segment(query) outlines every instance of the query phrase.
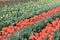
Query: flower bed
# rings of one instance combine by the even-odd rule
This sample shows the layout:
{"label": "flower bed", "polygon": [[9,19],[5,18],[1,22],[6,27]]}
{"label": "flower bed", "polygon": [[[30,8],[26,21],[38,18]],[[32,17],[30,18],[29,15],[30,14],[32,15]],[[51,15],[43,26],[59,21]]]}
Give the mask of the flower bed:
{"label": "flower bed", "polygon": [[60,27],[60,21],[57,17],[56,21],[53,21],[52,24],[50,24],[48,23],[46,27],[45,26],[45,30],[44,28],[41,32],[37,33],[36,32],[34,36],[30,36],[30,40],[42,40],[46,37],[48,37],[48,40],[53,40],[53,35]]}
{"label": "flower bed", "polygon": [[[53,3],[52,0],[48,1],[44,1],[42,0],[38,2],[31,2],[23,4],[19,5],[21,4],[12,5],[8,6],[4,5],[6,6],[2,8],[0,8],[1,9],[0,12],[1,16],[0,14],[0,26],[1,28],[5,26],[7,26],[16,22],[17,21],[18,21],[29,18],[33,16],[41,13],[42,12],[47,11],[60,5],[58,0],[57,1],[53,0]],[[35,5],[34,6],[34,4],[35,4]]]}
{"label": "flower bed", "polygon": [[12,26],[13,25],[7,26],[9,27],[2,28],[1,36],[2,38],[0,39],[4,39],[7,35],[9,37],[13,34],[14,34],[15,31],[20,30],[28,26],[34,25],[32,24],[34,23],[38,23],[39,19],[40,20],[44,21],[45,19],[46,18],[52,15],[58,13],[56,12],[60,12],[60,6],[56,7],[56,8],[51,10],[47,12],[45,12],[41,14],[35,16],[29,19],[23,20],[19,22],[16,22],[16,25]]}
{"label": "flower bed", "polygon": [[[56,14],[49,17],[43,21],[39,21],[37,25],[35,22],[32,26],[29,26],[21,30],[16,32],[10,37],[9,38],[8,40],[11,39],[9,40],[14,40],[12,39],[16,40],[20,40],[19,39],[23,40],[24,39],[29,40],[29,37],[32,33],[32,35],[36,32],[40,32],[44,27],[45,29],[45,27],[47,23],[51,23],[53,19],[54,21],[56,17],[57,18],[60,18],[60,12],[56,13]],[[15,39],[15,38],[16,38],[17,39]]]}
{"label": "flower bed", "polygon": [[12,6],[6,6],[5,4],[5,7],[0,8],[0,15],[1,13],[0,18],[0,31],[1,29],[0,36],[0,40],[60,40],[59,36],[60,38],[60,3],[59,5],[60,1],[58,0],[53,0],[53,3],[52,0],[48,1],[46,0],[42,1],[44,0],[41,0],[38,2],[39,1],[35,2],[30,2],[23,4],[19,5],[21,4],[10,5]]}

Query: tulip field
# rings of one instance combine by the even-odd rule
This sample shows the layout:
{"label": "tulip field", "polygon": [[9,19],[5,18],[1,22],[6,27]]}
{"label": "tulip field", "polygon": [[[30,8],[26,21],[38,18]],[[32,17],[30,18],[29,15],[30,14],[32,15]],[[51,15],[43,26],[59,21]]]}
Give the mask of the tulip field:
{"label": "tulip field", "polygon": [[35,2],[32,1],[24,3],[21,4],[20,2],[16,4],[11,4],[7,5],[7,4],[2,5],[2,7],[0,7],[0,40],[60,40],[60,0],[39,0]]}

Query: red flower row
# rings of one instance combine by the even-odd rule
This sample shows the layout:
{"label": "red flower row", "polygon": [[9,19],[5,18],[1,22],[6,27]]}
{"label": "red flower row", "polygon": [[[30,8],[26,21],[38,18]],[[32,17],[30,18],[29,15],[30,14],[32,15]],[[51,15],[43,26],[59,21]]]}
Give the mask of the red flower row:
{"label": "red flower row", "polygon": [[32,25],[34,22],[37,23],[38,23],[39,19],[40,20],[44,21],[44,19],[54,14],[56,14],[56,12],[60,12],[60,5],[59,7],[55,7],[57,8],[51,10],[47,12],[42,13],[33,17],[29,18],[31,19],[26,19],[19,22],[16,22],[17,26],[17,30],[20,30],[25,27],[28,26]]}
{"label": "red flower row", "polygon": [[16,30],[20,30],[28,26],[29,26],[33,25],[34,21],[36,23],[38,23],[39,19],[40,20],[44,21],[45,17],[46,19],[47,17],[52,15],[55,14],[55,13],[60,11],[60,5],[59,7],[55,7],[57,8],[51,10],[47,12],[45,12],[43,13],[30,18],[30,19],[21,20],[20,22],[16,22],[16,26],[11,25],[7,27],[2,28],[2,32],[0,32],[0,39],[2,40],[6,39],[6,36],[10,37],[13,33],[14,35],[14,33]]}
{"label": "red flower row", "polygon": [[60,21],[57,17],[55,22],[54,20],[51,25],[50,23],[49,25],[49,22],[46,27],[45,26],[45,30],[44,28],[40,33],[35,33],[35,35],[34,36],[30,36],[30,40],[42,40],[46,37],[50,38],[48,39],[51,40],[53,39],[53,35],[60,27]]}

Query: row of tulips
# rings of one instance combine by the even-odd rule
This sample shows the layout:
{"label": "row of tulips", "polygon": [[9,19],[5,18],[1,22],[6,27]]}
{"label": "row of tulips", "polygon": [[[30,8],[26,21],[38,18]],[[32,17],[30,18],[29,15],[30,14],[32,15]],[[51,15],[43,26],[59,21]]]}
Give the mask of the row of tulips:
{"label": "row of tulips", "polygon": [[[18,31],[18,35],[17,35],[17,33],[14,33],[14,35],[11,36],[10,39],[13,40],[14,37],[13,36],[17,36],[16,38],[16,40],[20,39],[20,40],[23,40],[23,39],[25,40],[26,39],[26,40],[29,40],[29,37],[30,35],[34,35],[35,32],[38,32],[39,33],[40,31],[45,28],[46,25],[47,25],[47,23],[51,23],[53,20],[55,20],[55,18],[60,18],[60,12],[57,13],[51,16],[50,16],[43,21],[39,21],[39,23],[37,24],[35,23],[32,26],[29,26],[20,31]],[[46,38],[44,40],[46,39],[47,40]],[[19,36],[18,36],[19,35]],[[55,36],[55,35],[54,35]],[[57,37],[57,36],[56,37]],[[11,38],[12,37],[12,38]],[[59,37],[58,37],[59,38]],[[55,38],[54,39],[55,39]]]}
{"label": "row of tulips", "polygon": [[[29,26],[20,31],[13,33],[15,34],[10,37],[8,37],[10,38],[6,40],[19,40],[19,39],[24,40],[22,39],[27,40],[29,39],[29,35],[31,35],[31,33],[30,33],[31,31],[33,35],[35,33],[33,32],[38,32],[42,30],[45,26],[43,26],[47,24],[45,23],[49,23],[47,22],[51,23],[52,20],[55,20],[55,18],[60,17],[59,14],[60,16],[60,12],[57,13],[49,17],[43,21],[40,21],[39,24],[41,25],[37,26],[39,25],[34,23],[32,26]],[[31,28],[34,30],[30,31],[29,31]],[[50,18],[50,19],[49,20],[49,18]],[[52,19],[51,20],[51,18],[52,18]],[[42,22],[44,23],[41,23]],[[34,28],[34,26],[35,26],[35,27]],[[37,27],[38,27],[38,28],[37,29]],[[29,28],[30,28],[30,29],[29,30]],[[23,31],[23,32],[22,33],[22,31]],[[26,32],[26,33],[25,34],[25,32]],[[18,34],[17,35],[17,33],[18,33]],[[27,34],[27,35],[26,36],[26,34]],[[18,37],[18,35],[19,35],[19,36]],[[24,37],[24,35],[25,35],[25,36]],[[56,36],[56,35],[55,34],[55,36]],[[21,37],[22,37],[22,38],[21,39]],[[58,36],[58,38],[59,38],[59,37]],[[16,38],[17,39],[15,39],[15,38]],[[27,39],[24,39],[25,38]],[[57,39],[57,38],[56,37],[56,39]],[[42,24],[43,24],[43,25],[42,25]],[[28,31],[27,31],[27,30],[28,30]]]}
{"label": "row of tulips", "polygon": [[7,26],[14,23],[18,20],[18,21],[29,18],[32,16],[36,15],[37,14],[41,14],[39,13],[44,12],[54,8],[60,5],[60,1],[58,0],[53,0],[53,3],[52,0],[48,1],[48,0],[47,1],[43,0],[42,0],[35,2],[31,2],[20,4],[20,3],[8,6],[4,5],[6,6],[2,8],[0,8],[0,15],[1,13],[0,18],[0,31],[2,27],[3,28],[5,26]]}
{"label": "row of tulips", "polygon": [[46,37],[50,38],[47,40],[53,40],[53,35],[60,27],[60,22],[59,18],[56,18],[55,22],[54,19],[51,25],[49,22],[46,27],[45,26],[45,30],[44,28],[41,32],[37,33],[37,31],[34,36],[30,36],[30,40],[42,40]]}
{"label": "row of tulips", "polygon": [[52,15],[58,13],[56,12],[60,12],[60,5],[59,7],[55,7],[57,8],[51,10],[47,12],[45,12],[43,13],[30,18],[30,19],[23,20],[19,22],[16,22],[17,28],[19,30],[23,29],[22,28],[23,26],[23,28],[27,26],[31,25],[35,22],[36,23],[38,23],[39,19],[40,20],[44,21],[44,19]]}
{"label": "row of tulips", "polygon": [[[54,19],[55,21],[55,18],[60,18],[60,12],[59,12],[55,14],[51,16],[50,16],[43,21],[39,21],[37,25],[35,22],[32,26],[28,26],[22,30],[16,32],[11,36],[8,38],[6,39],[8,40],[29,40],[30,35],[34,35],[35,32],[39,32],[43,29],[44,29],[47,24],[47,23],[51,23]],[[55,37],[57,37],[56,33],[54,33],[54,38],[54,39],[58,39],[56,38]],[[43,40],[47,40],[48,38],[47,37]],[[59,35],[58,38],[59,40]],[[15,39],[15,38],[16,38],[17,39]]]}
{"label": "row of tulips", "polygon": [[34,21],[36,23],[38,23],[39,20],[43,20],[42,21],[49,16],[54,15],[52,14],[56,14],[55,13],[60,11],[60,5],[59,7],[55,7],[57,8],[51,10],[47,12],[45,12],[41,14],[35,16],[29,19],[23,20],[19,22],[16,22],[16,25],[12,26],[14,25],[7,26],[9,27],[2,28],[2,32],[0,32],[0,38],[1,40],[5,40],[7,36],[9,37],[13,34],[15,34],[13,33],[17,30],[20,30],[28,26],[33,25]]}

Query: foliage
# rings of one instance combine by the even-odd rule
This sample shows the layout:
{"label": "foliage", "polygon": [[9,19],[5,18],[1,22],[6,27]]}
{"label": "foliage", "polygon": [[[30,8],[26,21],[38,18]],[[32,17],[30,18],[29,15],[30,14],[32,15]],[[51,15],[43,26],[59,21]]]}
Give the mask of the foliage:
{"label": "foliage", "polygon": [[[33,26],[30,26],[23,29],[20,31],[15,32],[15,34],[8,38],[10,39],[7,40],[11,39],[10,40],[20,40],[18,39],[23,40],[29,40],[29,36],[32,35],[34,35],[35,32],[39,32],[43,29],[44,29],[47,23],[51,23],[53,19],[54,21],[56,17],[57,18],[60,18],[60,12],[58,12],[58,13],[54,15],[49,17],[46,19],[44,19],[46,20],[42,22],[41,20],[37,25],[35,22]],[[16,38],[17,39],[15,39],[15,38]]]}
{"label": "foliage", "polygon": [[7,6],[5,4],[5,7],[2,7],[0,11],[0,15],[1,13],[0,18],[0,27],[2,27],[7,26],[16,22],[17,21],[18,21],[29,18],[33,16],[41,13],[42,12],[47,11],[59,5],[60,5],[58,0],[52,0],[54,1],[50,0],[51,1],[45,0],[46,1],[41,0],[40,1],[34,2],[30,2],[23,4],[20,5],[20,3],[18,4]]}

